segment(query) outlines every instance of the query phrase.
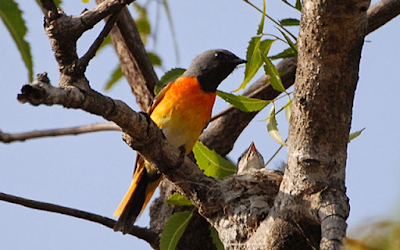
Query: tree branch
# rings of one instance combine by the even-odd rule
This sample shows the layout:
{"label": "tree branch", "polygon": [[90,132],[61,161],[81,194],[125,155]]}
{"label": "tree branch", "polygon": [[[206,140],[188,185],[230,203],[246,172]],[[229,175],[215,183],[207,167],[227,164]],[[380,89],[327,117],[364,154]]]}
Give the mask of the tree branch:
{"label": "tree branch", "polygon": [[[154,95],[154,88],[158,80],[157,76],[145,49],[134,21],[127,8],[124,8],[120,14],[117,22],[117,26],[112,29],[111,34],[113,44],[119,58],[121,68],[136,98],[136,100],[142,111],[145,111],[152,103]],[[101,2],[101,0],[96,0],[97,4]]]}
{"label": "tree branch", "polygon": [[385,24],[400,14],[400,0],[382,0],[374,5],[368,9],[367,13],[368,17],[368,23],[367,34],[371,33]]}
{"label": "tree branch", "polygon": [[[51,203],[41,202],[33,200],[23,198],[11,195],[0,192],[0,200],[7,202],[24,206],[30,208],[50,212],[57,213],[93,222],[100,224],[113,230],[114,225],[116,222],[115,220],[102,216],[88,212],[80,210],[57,205]],[[147,242],[151,245],[156,249],[158,249],[159,242],[159,238],[158,234],[146,228],[142,228],[135,225],[132,230],[129,234],[137,237]]]}
{"label": "tree branch", "polygon": [[106,123],[98,123],[87,125],[78,126],[66,128],[51,129],[43,130],[39,130],[21,133],[5,133],[0,130],[0,141],[5,143],[9,143],[17,141],[24,141],[26,140],[47,137],[52,137],[68,135],[76,135],[86,133],[96,132],[103,131],[121,131],[120,127],[113,123],[108,122]]}
{"label": "tree branch", "polygon": [[97,51],[100,47],[104,40],[108,35],[111,30],[114,26],[114,24],[116,21],[118,17],[119,12],[115,12],[117,13],[112,14],[110,18],[107,20],[106,24],[103,28],[103,29],[99,35],[93,43],[85,54],[79,59],[78,64],[78,68],[81,68],[86,69],[90,60],[94,57]]}

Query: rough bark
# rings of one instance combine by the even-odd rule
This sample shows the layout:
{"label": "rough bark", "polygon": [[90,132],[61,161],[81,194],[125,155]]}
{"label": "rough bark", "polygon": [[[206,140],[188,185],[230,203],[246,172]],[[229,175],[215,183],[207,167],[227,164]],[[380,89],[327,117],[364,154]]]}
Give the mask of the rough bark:
{"label": "rough bark", "polygon": [[[286,222],[298,224],[303,220],[309,220],[310,224],[321,225],[321,233],[322,237],[319,245],[321,249],[340,249],[341,243],[346,233],[346,221],[349,211],[348,199],[346,195],[345,180],[345,169],[354,95],[358,78],[359,63],[367,25],[367,10],[370,2],[365,0],[341,1],[331,1],[309,0],[304,2],[298,45],[299,50],[292,115],[289,132],[288,145],[288,165],[273,209],[265,222],[265,236],[267,249],[281,249],[280,244],[284,239],[277,236]],[[306,232],[305,237],[311,238]],[[302,230],[307,232],[307,227]]]}

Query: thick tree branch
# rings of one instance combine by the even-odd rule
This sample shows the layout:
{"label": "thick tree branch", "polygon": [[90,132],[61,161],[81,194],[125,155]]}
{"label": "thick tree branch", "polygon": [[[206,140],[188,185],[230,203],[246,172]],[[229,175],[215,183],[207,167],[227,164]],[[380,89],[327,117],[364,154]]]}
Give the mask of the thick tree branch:
{"label": "thick tree branch", "polygon": [[[57,104],[69,108],[81,109],[91,113],[103,116],[107,120],[113,121],[120,126],[124,133],[124,140],[132,148],[136,150],[149,161],[156,165],[167,178],[172,181],[178,190],[187,197],[199,208],[199,212],[219,229],[225,229],[227,223],[221,223],[222,219],[236,220],[238,227],[248,228],[242,232],[240,237],[244,239],[252,233],[257,221],[268,213],[278,189],[282,177],[281,173],[267,170],[261,170],[251,175],[234,176],[220,182],[204,175],[202,171],[187,157],[178,149],[170,145],[156,124],[145,113],[136,113],[122,102],[102,95],[90,89],[83,91],[75,87],[52,87],[44,75],[40,75],[38,81],[23,87],[18,99],[23,103],[53,105]],[[232,242],[232,234],[226,236],[228,242]],[[242,205],[247,203],[247,207]]]}
{"label": "thick tree branch", "polygon": [[17,141],[24,141],[26,140],[47,137],[52,137],[68,135],[76,135],[85,133],[89,133],[103,131],[121,131],[120,127],[113,123],[108,122],[106,123],[98,123],[86,125],[64,128],[53,129],[39,130],[21,133],[5,133],[0,130],[0,141],[5,143],[9,143]]}
{"label": "thick tree branch", "polygon": [[368,34],[383,26],[385,24],[400,14],[400,0],[382,0],[374,5],[368,9],[367,13],[368,17],[368,23],[367,34]]}
{"label": "thick tree branch", "polygon": [[[148,160],[156,165],[171,181],[179,183],[180,190],[184,193],[198,206],[211,207],[210,205],[202,204],[207,202],[207,194],[210,188],[217,183],[214,179],[204,176],[203,172],[187,157],[178,149],[170,145],[157,125],[144,113],[137,113],[130,109],[126,104],[121,101],[112,99],[90,89],[82,90],[76,87],[60,87],[58,88],[51,86],[45,74],[38,76],[38,80],[29,85],[24,85],[21,91],[22,93],[18,95],[18,100],[23,103],[30,103],[33,105],[61,105],[67,108],[81,109],[93,114],[99,115],[110,121],[115,122],[124,132],[124,138],[128,145],[139,152]],[[215,194],[216,199],[220,199],[223,196]]]}
{"label": "thick tree branch", "polygon": [[[93,222],[100,224],[109,228],[113,229],[114,225],[116,222],[115,220],[102,216],[84,211],[44,202],[37,201],[23,198],[7,194],[0,192],[0,200],[7,202],[24,206],[30,208],[50,212],[57,213]],[[159,242],[159,238],[158,234],[146,228],[142,228],[135,225],[129,234],[130,234],[139,238],[146,241],[156,249],[158,249]]]}

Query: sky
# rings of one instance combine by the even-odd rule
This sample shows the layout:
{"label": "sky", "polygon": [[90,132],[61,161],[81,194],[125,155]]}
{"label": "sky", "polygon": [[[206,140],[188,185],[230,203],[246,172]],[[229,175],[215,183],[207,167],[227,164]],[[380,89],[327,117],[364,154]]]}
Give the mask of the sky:
{"label": "sky", "polygon": [[[400,87],[398,76],[400,48],[397,43],[400,39],[400,18],[397,18],[366,37],[361,59],[359,79],[353,110],[352,132],[366,128],[362,135],[349,144],[346,177],[347,193],[350,199],[351,210],[348,222],[350,235],[367,224],[377,220],[399,218],[400,164],[398,124],[400,120],[397,100]],[[120,132],[100,132],[85,135],[38,139],[0,145],[0,192],[88,211],[111,218],[130,183],[135,154],[122,140]],[[150,41],[149,48],[159,54],[163,61],[163,69],[156,69],[160,77],[165,70],[176,67],[187,67],[194,57],[206,50],[216,48],[228,49],[240,57],[245,58],[248,41],[255,35],[261,15],[243,1],[222,0],[212,1],[175,0],[169,2],[179,48],[179,61],[175,56],[173,41],[165,13],[160,9],[159,27],[156,42]],[[151,249],[147,243],[130,236],[124,236],[98,224],[62,215],[39,211],[0,201],[0,249],[7,249],[133,249]],[[0,100],[0,131],[11,133],[75,126],[105,121],[101,118],[78,110],[67,109],[57,106],[49,107],[43,106],[35,107],[28,104],[20,104],[16,98],[23,84],[28,82],[27,73],[9,33],[0,21],[0,79],[1,83]],[[31,44],[34,63],[34,74],[47,72],[54,86],[58,79],[57,65],[42,26],[43,16],[35,1],[18,1],[28,23],[27,39]],[[104,85],[118,62],[114,50],[110,47],[102,51],[90,62],[87,74],[91,87],[113,98],[122,100],[135,110],[139,110],[125,80],[121,81],[110,91],[104,91]],[[266,161],[280,146],[267,134],[266,123],[260,120],[268,118],[268,108],[258,115],[240,137],[229,156],[234,162],[253,140]],[[276,18],[299,17],[299,14],[277,1],[267,1],[267,13]],[[219,86],[221,90],[230,92],[237,88],[242,81],[244,68],[240,67]],[[94,4],[93,0],[86,4],[79,0],[74,0],[62,5],[67,14],[79,14],[85,8],[91,8]],[[88,48],[101,27],[96,26],[94,30],[85,35],[77,46],[80,56]],[[282,137],[287,137],[287,123],[282,115],[277,117]],[[272,168],[287,158],[284,148],[268,167]],[[148,210],[147,209],[136,223],[141,226],[149,226]],[[223,110],[227,105],[223,100],[217,100],[213,113]],[[275,43],[270,54],[277,53],[286,47],[281,43]],[[271,23],[267,21],[264,33],[278,33]],[[153,23],[156,18],[156,8],[154,2],[150,7]]]}

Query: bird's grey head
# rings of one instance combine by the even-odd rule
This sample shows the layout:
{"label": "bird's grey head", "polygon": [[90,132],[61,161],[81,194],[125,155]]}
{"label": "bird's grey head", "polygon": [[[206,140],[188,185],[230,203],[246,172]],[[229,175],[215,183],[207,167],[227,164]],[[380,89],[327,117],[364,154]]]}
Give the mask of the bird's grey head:
{"label": "bird's grey head", "polygon": [[237,65],[247,62],[244,60],[239,58],[235,55],[227,50],[219,49],[209,50],[196,57],[193,61],[188,69],[182,76],[187,76],[192,77],[196,76],[203,90],[207,92],[215,92],[218,86],[235,68]]}

